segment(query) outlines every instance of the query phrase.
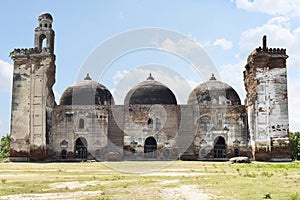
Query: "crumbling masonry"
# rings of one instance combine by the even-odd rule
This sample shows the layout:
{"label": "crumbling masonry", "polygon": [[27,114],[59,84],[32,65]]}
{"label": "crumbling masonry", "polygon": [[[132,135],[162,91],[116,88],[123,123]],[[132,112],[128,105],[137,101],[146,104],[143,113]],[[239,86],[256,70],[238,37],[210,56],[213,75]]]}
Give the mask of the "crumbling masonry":
{"label": "crumbling masonry", "polygon": [[52,88],[55,82],[54,32],[52,28],[53,18],[49,13],[42,13],[38,19],[38,26],[35,30],[34,48],[26,49],[16,49],[11,53],[14,64],[11,118],[11,126],[10,161],[62,160],[77,161],[91,159],[100,161],[105,160],[168,160],[172,159],[195,160],[227,160],[232,157],[241,156],[246,156],[255,160],[270,161],[290,161],[288,130],[288,109],[286,63],[287,56],[285,49],[272,49],[267,47],[266,37],[263,38],[263,45],[252,52],[248,58],[244,73],[244,82],[247,93],[245,105],[241,104],[240,97],[232,87],[216,79],[214,75],[207,81],[200,84],[190,93],[187,104],[178,105],[176,97],[168,87],[159,82],[150,74],[148,78],[134,87],[128,92],[123,105],[115,105],[113,97],[109,90],[103,85],[93,80],[88,74],[85,79],[68,87],[61,96],[59,104],[56,104]]}

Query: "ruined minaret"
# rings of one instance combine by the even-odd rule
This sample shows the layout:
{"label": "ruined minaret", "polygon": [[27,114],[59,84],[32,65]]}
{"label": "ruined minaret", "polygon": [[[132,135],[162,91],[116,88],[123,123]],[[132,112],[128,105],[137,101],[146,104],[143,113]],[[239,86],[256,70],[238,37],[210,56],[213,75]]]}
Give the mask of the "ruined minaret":
{"label": "ruined minaret", "polygon": [[251,139],[252,153],[253,159],[264,161],[290,161],[290,152],[288,132],[289,132],[288,109],[287,75],[286,60],[288,57],[285,49],[273,48],[267,48],[267,39],[265,35],[263,38],[263,46],[258,48],[251,53],[248,58],[244,73],[244,83],[247,94],[245,102],[248,118],[249,130]]}
{"label": "ruined minaret", "polygon": [[52,89],[52,87],[55,82],[55,65],[54,44],[54,36],[55,34],[52,28],[53,17],[48,13],[42,13],[38,18],[39,26],[35,29],[34,42],[34,48],[26,49],[16,49],[10,54],[14,62],[13,82],[11,116],[11,131],[10,135],[11,139],[10,148],[10,159],[14,161],[42,160],[46,158],[47,135],[50,128],[50,121],[52,109],[55,105],[54,95]]}

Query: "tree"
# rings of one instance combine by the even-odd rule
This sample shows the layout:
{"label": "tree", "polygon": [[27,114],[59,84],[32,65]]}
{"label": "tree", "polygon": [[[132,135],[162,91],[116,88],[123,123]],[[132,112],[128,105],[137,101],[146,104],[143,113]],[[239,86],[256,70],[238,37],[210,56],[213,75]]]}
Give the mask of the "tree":
{"label": "tree", "polygon": [[0,141],[0,159],[3,159],[9,157],[9,151],[10,141],[10,137],[7,133],[7,135],[3,136]]}
{"label": "tree", "polygon": [[289,135],[290,140],[290,144],[291,156],[293,160],[300,160],[300,132],[290,132]]}

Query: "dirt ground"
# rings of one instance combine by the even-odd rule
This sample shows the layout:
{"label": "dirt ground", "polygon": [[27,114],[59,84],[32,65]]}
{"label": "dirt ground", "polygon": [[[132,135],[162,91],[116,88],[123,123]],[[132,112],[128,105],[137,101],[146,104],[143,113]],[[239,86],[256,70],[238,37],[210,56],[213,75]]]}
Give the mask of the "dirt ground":
{"label": "dirt ground", "polygon": [[[116,162],[112,164],[101,163],[0,163],[0,199],[23,199],[27,200],[32,199],[44,200],[49,199],[78,199],[123,200],[127,199],[140,200],[204,200],[217,199],[228,200],[235,199],[244,200],[261,199],[266,194],[270,194],[273,199],[300,199],[300,194],[298,188],[300,188],[300,163],[268,163],[234,164],[223,162],[191,162],[176,161],[159,170],[145,171],[154,167],[166,165],[163,161],[157,162],[133,162]],[[127,173],[124,169],[130,169]],[[116,167],[123,170],[118,171]]]}

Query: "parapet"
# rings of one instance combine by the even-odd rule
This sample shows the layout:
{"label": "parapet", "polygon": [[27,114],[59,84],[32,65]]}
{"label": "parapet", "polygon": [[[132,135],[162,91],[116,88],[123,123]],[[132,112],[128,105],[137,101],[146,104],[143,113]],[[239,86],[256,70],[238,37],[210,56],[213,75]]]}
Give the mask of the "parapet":
{"label": "parapet", "polygon": [[21,49],[19,48],[15,49],[11,52],[9,56],[13,58],[16,57],[27,57],[27,56],[40,54],[45,55],[50,55],[52,54],[50,48],[47,48],[45,47],[41,49],[35,48],[21,48]]}
{"label": "parapet", "polygon": [[259,53],[264,53],[275,54],[279,54],[286,55],[286,49],[282,48],[265,48],[265,49],[261,47],[257,47],[259,48],[256,48],[256,52]]}

